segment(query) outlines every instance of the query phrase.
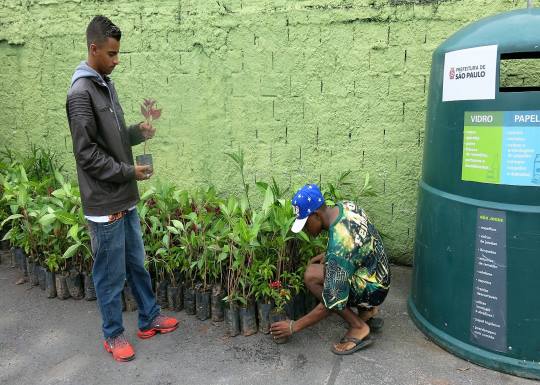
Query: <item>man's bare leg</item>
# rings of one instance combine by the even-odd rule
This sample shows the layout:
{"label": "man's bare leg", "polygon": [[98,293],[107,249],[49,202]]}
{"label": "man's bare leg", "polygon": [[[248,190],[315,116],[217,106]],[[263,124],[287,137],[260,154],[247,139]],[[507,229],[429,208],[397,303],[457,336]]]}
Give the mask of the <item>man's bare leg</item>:
{"label": "man's bare leg", "polygon": [[357,307],[358,312],[358,316],[365,322],[374,317],[378,314],[378,306],[376,306],[369,308]]}
{"label": "man's bare leg", "polygon": [[[369,326],[364,321],[370,318],[367,313],[362,315],[362,317],[354,313],[354,312],[348,307],[341,311],[334,311],[349,323],[349,329],[345,336],[360,339],[365,338],[370,332]],[[311,264],[307,267],[304,278],[306,286],[315,297],[322,301],[322,294],[324,286],[324,265],[318,264]],[[351,342],[345,342],[334,345],[334,346],[337,351],[346,351],[351,349],[356,345]],[[316,309],[320,306],[325,307],[320,304]],[[364,320],[363,317],[369,317]]]}

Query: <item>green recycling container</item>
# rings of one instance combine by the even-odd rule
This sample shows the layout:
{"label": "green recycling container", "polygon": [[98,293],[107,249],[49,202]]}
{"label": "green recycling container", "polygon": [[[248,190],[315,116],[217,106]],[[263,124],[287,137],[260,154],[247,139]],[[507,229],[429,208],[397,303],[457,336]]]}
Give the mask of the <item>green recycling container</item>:
{"label": "green recycling container", "polygon": [[[422,175],[419,185],[414,267],[411,292],[408,302],[409,313],[416,325],[433,341],[454,354],[479,365],[520,376],[540,379],[540,85],[526,73],[519,73],[520,64],[537,61],[540,68],[540,10],[532,8],[509,12],[481,20],[460,30],[437,48],[433,55],[426,126]],[[508,63],[516,63],[517,73],[502,71]]]}

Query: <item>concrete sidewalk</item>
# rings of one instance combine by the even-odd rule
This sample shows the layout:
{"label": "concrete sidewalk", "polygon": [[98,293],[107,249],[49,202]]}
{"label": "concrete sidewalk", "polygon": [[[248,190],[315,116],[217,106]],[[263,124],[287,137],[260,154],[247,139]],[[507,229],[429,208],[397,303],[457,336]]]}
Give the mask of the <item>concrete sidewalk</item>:
{"label": "concrete sidewalk", "polygon": [[462,384],[532,384],[536,382],[503,374],[476,366],[453,356],[430,342],[416,328],[406,313],[406,299],[408,295],[411,269],[393,266],[393,286],[381,310],[385,323],[382,333],[376,335],[376,342],[371,347],[350,356],[338,357],[330,352],[331,344],[345,333],[345,324],[335,315],[315,327],[295,335],[290,343],[277,346],[265,335],[225,338],[223,325],[197,319],[182,312],[176,314],[182,322],[180,328],[174,333],[143,341],[136,338],[136,313],[123,313],[127,336],[136,348],[137,358],[129,363],[115,363],[103,349],[100,328],[100,317],[95,302],[50,299],[38,288],[30,288],[28,284],[19,286],[14,285],[20,273],[2,263],[0,272],[0,383],[12,385],[25,384],[157,384],[367,384],[424,384],[439,385]]}

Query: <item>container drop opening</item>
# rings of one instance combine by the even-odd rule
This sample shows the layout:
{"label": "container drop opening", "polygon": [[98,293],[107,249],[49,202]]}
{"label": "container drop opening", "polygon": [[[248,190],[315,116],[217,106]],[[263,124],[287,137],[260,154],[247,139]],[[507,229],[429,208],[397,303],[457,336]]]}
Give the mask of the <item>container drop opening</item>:
{"label": "container drop opening", "polygon": [[523,92],[540,91],[540,52],[519,52],[511,53],[501,54],[500,61],[500,71],[499,92]]}

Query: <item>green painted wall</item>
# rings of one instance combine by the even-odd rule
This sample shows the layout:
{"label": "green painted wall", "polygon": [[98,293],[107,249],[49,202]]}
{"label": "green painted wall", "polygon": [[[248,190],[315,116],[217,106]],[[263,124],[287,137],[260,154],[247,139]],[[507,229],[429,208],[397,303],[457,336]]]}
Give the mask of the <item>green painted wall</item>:
{"label": "green painted wall", "polygon": [[52,146],[67,161],[69,173],[74,171],[70,139],[64,111],[65,96],[74,67],[85,58],[85,28],[92,16],[100,12],[108,16],[123,29],[121,65],[113,75],[129,122],[139,121],[139,105],[143,97],[155,97],[164,110],[157,137],[149,147],[155,158],[157,175],[186,188],[211,183],[226,192],[239,191],[239,178],[224,152],[244,148],[248,162],[247,170],[250,180],[267,180],[273,175],[282,185],[296,187],[307,181],[330,182],[342,171],[351,169],[359,188],[365,173],[369,172],[378,196],[361,202],[381,229],[393,238],[385,242],[394,261],[411,262],[415,221],[416,187],[420,172],[426,103],[431,53],[441,42],[464,25],[491,14],[526,6],[526,0],[450,0],[446,1],[368,0],[341,1],[321,0],[161,0],[157,1],[57,0],[0,0],[0,142],[23,152],[31,142]]}

